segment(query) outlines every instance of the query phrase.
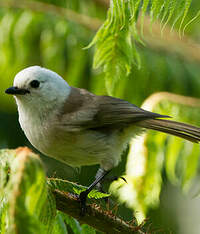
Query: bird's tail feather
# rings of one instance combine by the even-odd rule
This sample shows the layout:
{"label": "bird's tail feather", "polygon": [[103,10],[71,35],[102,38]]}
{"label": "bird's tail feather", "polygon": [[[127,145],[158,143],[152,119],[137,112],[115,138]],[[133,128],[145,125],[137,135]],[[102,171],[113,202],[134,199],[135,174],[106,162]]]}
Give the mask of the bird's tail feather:
{"label": "bird's tail feather", "polygon": [[137,123],[137,125],[147,129],[151,129],[174,135],[185,139],[190,141],[198,143],[200,140],[200,128],[187,124],[169,120],[161,119],[146,119],[148,120],[144,120]]}

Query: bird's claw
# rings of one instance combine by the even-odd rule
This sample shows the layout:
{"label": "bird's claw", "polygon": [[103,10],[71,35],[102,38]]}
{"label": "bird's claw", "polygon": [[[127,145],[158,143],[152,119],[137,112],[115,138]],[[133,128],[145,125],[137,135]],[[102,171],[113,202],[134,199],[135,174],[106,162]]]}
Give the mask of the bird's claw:
{"label": "bird's claw", "polygon": [[119,179],[119,178],[122,179],[126,184],[127,182],[127,181],[124,177],[120,176],[121,177],[115,176],[113,179],[113,181],[115,181]]}
{"label": "bird's claw", "polygon": [[118,177],[124,181],[124,182],[128,184],[127,180],[123,177],[122,176]]}

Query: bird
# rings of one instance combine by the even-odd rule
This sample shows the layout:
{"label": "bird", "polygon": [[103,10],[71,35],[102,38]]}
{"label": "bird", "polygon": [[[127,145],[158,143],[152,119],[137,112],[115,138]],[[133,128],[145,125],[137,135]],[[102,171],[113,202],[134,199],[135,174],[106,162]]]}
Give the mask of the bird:
{"label": "bird", "polygon": [[19,121],[21,127],[29,141],[36,149],[45,154],[73,167],[80,167],[84,165],[91,165],[100,164],[94,182],[84,191],[80,193],[81,213],[84,214],[85,210],[87,196],[92,189],[115,167],[119,164],[122,153],[132,138],[140,134],[146,129],[150,129],[174,135],[196,143],[200,142],[200,128],[189,124],[168,120],[169,116],[159,114],[144,110],[129,102],[121,99],[110,96],[98,96],[84,89],[76,88],[71,86],[60,76],[55,72],[39,66],[32,66],[24,69],[17,73],[14,79],[13,86],[5,90],[6,94],[14,95],[18,109]]}

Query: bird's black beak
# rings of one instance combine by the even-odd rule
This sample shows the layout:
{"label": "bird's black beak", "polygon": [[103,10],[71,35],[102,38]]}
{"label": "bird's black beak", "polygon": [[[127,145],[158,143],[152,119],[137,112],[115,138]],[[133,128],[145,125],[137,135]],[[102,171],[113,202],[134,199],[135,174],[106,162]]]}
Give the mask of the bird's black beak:
{"label": "bird's black beak", "polygon": [[29,90],[16,87],[12,86],[14,87],[11,87],[5,90],[6,95],[7,94],[16,95],[24,95],[28,93],[30,93],[30,91]]}

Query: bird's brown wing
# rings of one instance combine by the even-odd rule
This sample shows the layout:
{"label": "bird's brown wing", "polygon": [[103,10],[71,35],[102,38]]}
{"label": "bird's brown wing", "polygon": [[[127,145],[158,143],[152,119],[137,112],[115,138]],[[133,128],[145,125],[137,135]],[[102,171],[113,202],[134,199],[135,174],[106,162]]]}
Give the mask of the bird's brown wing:
{"label": "bird's brown wing", "polygon": [[147,119],[152,119],[168,117],[166,116],[147,111],[144,110],[124,100],[123,100],[108,96],[97,96],[83,89],[72,88],[72,91],[61,110],[60,115],[60,122],[70,131],[78,131],[86,129],[107,128],[121,128],[134,123]]}
{"label": "bird's brown wing", "polygon": [[59,127],[63,127],[67,131],[81,131],[87,129],[92,129],[99,130],[123,128],[131,124],[134,124],[142,128],[151,129],[171,134],[177,136],[181,137],[190,141],[196,142],[200,142],[200,128],[188,124],[162,119],[163,118],[170,117],[168,116],[162,115],[144,110],[124,100],[119,99],[108,96],[97,96],[87,91],[82,89],[72,88],[72,92],[61,109],[59,116]]}
{"label": "bird's brown wing", "polygon": [[144,110],[124,100],[107,96],[100,96],[99,98],[98,96],[99,104],[99,110],[95,117],[99,125],[100,126],[111,125],[116,127],[119,126],[119,127],[128,125],[132,123],[135,123],[146,119],[165,118],[170,116],[168,116],[162,115]]}

